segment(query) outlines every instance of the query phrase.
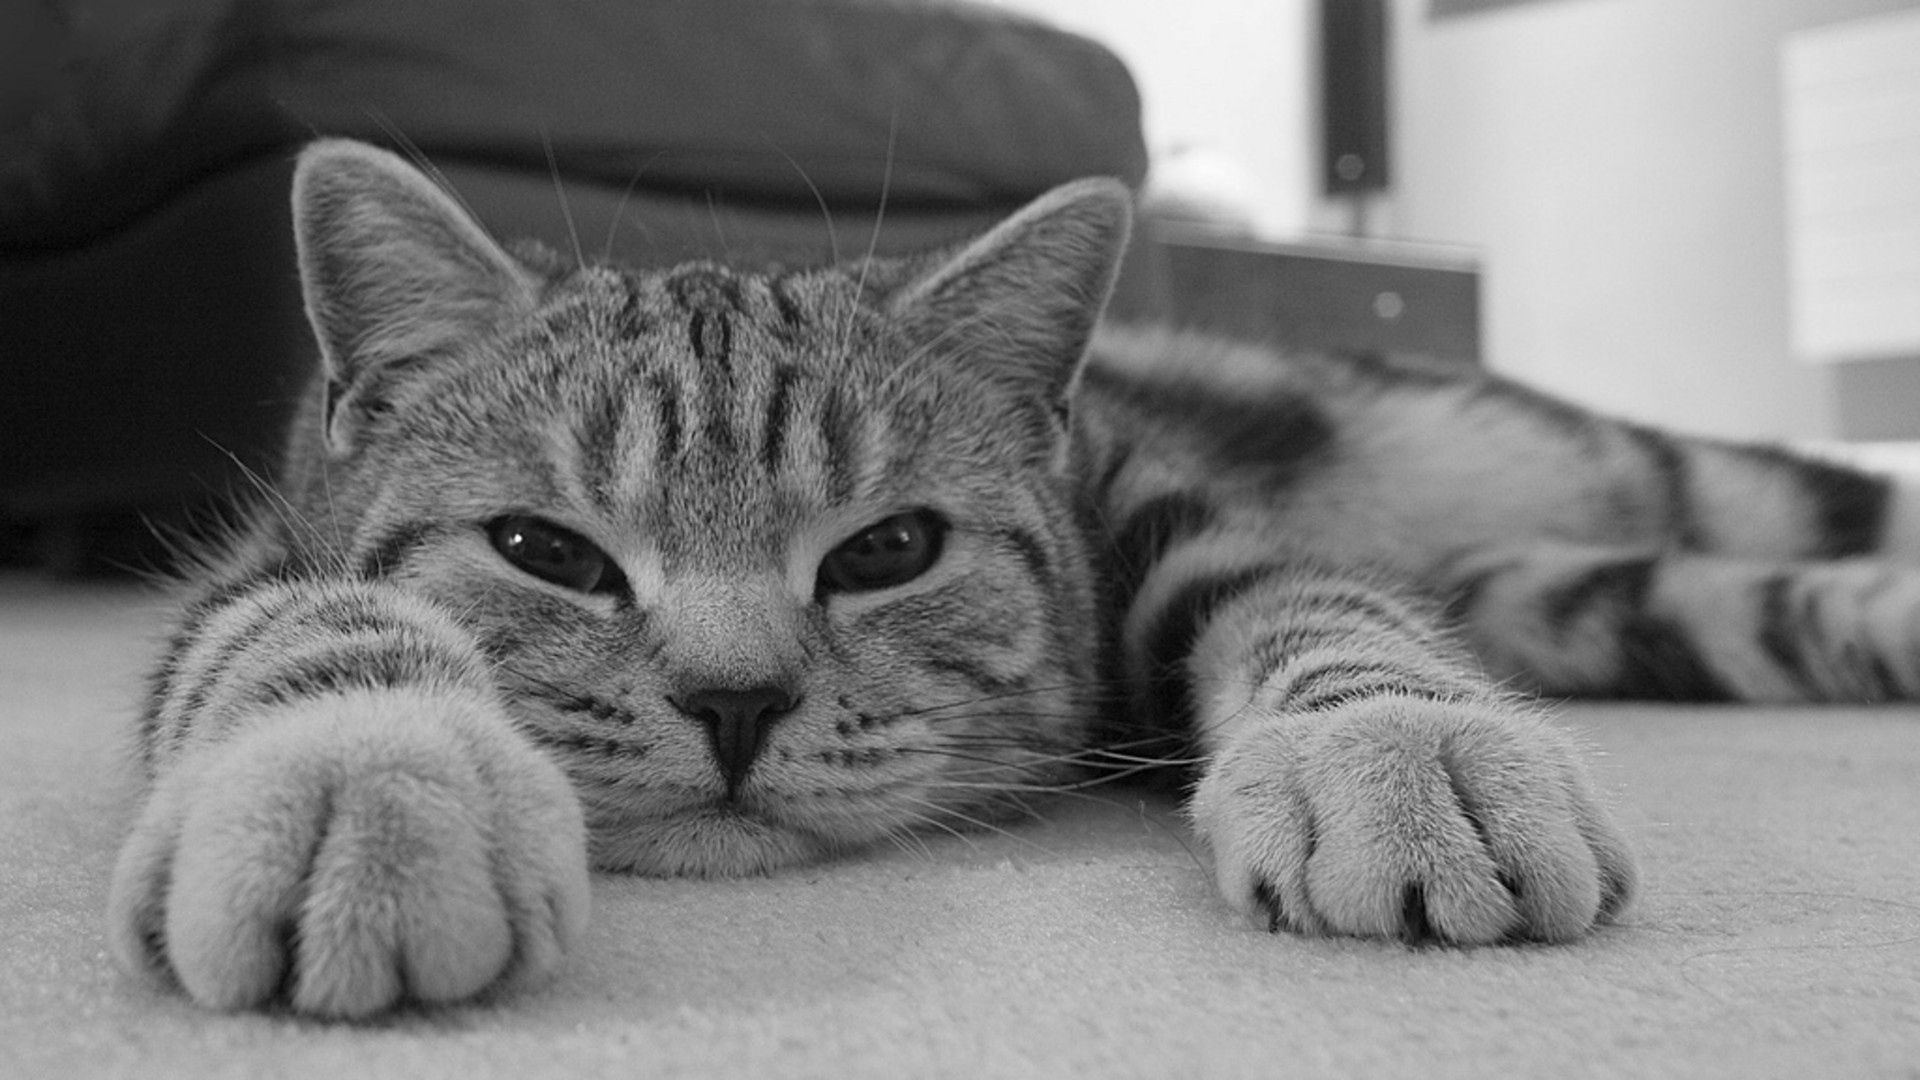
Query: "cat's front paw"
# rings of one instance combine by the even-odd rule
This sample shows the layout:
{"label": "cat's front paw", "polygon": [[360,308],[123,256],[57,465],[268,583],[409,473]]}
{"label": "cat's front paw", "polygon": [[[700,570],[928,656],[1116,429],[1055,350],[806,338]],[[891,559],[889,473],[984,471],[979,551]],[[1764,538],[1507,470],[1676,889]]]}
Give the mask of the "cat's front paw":
{"label": "cat's front paw", "polygon": [[1580,755],[1565,736],[1534,715],[1504,704],[1442,703],[1412,699],[1376,699],[1340,707],[1326,715],[1249,724],[1217,755],[1193,796],[1193,819],[1214,856],[1217,880],[1230,902],[1270,929],[1464,944],[1573,939],[1618,913],[1631,897],[1635,869],[1626,843],[1592,793]]}
{"label": "cat's front paw", "polygon": [[577,798],[558,769],[519,738],[486,704],[421,693],[386,691],[323,698],[292,705],[223,744],[192,754],[163,774],[119,859],[110,906],[110,930],[120,961],[137,972],[172,978],[201,1003],[228,1010],[284,1002],[301,1013],[360,1018],[405,1001],[448,1002],[548,974],[585,923],[588,887],[584,834]]}

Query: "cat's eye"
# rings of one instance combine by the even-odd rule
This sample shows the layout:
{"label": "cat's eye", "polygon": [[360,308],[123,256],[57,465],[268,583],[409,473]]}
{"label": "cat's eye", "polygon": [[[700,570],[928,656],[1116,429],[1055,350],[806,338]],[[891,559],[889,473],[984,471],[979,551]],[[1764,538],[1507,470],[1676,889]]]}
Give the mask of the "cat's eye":
{"label": "cat's eye", "polygon": [[621,586],[625,579],[611,558],[590,541],[567,529],[530,515],[510,515],[493,520],[487,527],[489,538],[496,551],[511,564],[525,573],[560,586],[582,592],[609,591]]}
{"label": "cat's eye", "polygon": [[821,563],[818,589],[823,593],[867,592],[904,584],[920,576],[939,559],[943,546],[947,523],[930,511],[918,510],[891,516],[864,529],[832,550]]}

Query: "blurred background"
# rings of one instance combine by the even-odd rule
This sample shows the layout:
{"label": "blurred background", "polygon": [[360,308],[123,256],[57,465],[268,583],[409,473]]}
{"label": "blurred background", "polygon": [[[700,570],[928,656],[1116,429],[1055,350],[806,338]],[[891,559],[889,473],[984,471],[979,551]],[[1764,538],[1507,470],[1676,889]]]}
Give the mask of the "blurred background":
{"label": "blurred background", "polygon": [[1609,413],[1710,435],[1819,444],[1920,445],[1920,0],[619,0],[0,0],[0,558],[78,569],[150,562],[150,526],[203,517],[274,465],[281,429],[315,364],[294,270],[286,197],[294,154],[316,134],[380,142],[434,169],[498,235],[537,237],[557,251],[651,265],[701,257],[790,264],[957,240],[1068,178],[1114,174],[1140,189],[1145,213],[1115,307],[1121,318],[1174,320],[1298,347],[1415,352],[1487,367]]}
{"label": "blurred background", "polygon": [[[1482,358],[1490,367],[1611,412],[1715,435],[1775,439],[1920,439],[1920,48],[1920,4],[1909,0],[1384,0],[1387,184],[1361,215],[1367,235],[1465,246],[1475,253],[1481,277]],[[1322,10],[1370,6],[1361,0],[1002,0],[1005,6],[1042,13],[1111,43],[1141,82],[1145,125],[1158,168],[1183,148],[1249,205],[1263,233],[1281,237],[1352,229],[1351,200],[1327,198],[1320,178]]]}

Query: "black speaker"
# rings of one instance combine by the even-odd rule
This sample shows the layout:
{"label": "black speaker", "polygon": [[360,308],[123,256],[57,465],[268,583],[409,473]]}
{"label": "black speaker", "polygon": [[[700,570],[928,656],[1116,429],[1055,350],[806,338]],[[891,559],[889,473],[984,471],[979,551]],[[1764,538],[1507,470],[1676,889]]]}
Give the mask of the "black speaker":
{"label": "black speaker", "polygon": [[1330,196],[1384,191],[1389,185],[1389,0],[1321,0],[1321,69],[1324,189]]}

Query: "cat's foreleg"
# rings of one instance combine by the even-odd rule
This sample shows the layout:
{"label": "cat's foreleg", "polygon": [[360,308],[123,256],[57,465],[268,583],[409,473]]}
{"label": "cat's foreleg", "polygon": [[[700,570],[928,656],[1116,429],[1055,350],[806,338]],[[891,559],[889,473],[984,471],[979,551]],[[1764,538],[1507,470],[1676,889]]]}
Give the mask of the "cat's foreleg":
{"label": "cat's foreleg", "polygon": [[1623,909],[1636,877],[1628,847],[1594,794],[1580,749],[1531,705],[1496,689],[1444,640],[1427,610],[1374,583],[1288,561],[1208,569],[1206,545],[1195,545],[1159,566],[1131,611],[1127,637],[1134,660],[1181,688],[1204,762],[1190,813],[1213,858],[1218,884],[1229,902],[1269,929],[1467,943],[1573,939]]}
{"label": "cat's foreleg", "polygon": [[325,1016],[364,1016],[405,1000],[449,1001],[550,973],[585,921],[587,886],[584,834],[577,800],[561,772],[512,727],[472,640],[445,614],[390,585],[265,581],[214,590],[187,609],[155,681],[141,746],[153,783],[117,865],[110,904],[110,935],[121,963],[138,973],[175,979],[195,1000],[219,1008],[249,1008],[283,1000],[298,1011]]}

